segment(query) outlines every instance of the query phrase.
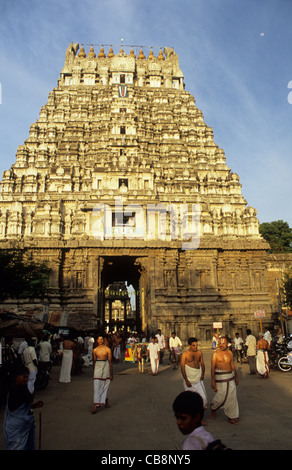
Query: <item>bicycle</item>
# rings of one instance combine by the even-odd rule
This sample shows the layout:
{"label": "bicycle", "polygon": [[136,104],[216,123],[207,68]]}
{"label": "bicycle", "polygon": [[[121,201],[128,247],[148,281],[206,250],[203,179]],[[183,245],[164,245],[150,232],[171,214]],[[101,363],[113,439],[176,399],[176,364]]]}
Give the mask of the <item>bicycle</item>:
{"label": "bicycle", "polygon": [[182,355],[181,351],[177,348],[172,348],[170,352],[169,359],[171,365],[172,363],[174,369],[178,368],[180,366],[181,356]]}

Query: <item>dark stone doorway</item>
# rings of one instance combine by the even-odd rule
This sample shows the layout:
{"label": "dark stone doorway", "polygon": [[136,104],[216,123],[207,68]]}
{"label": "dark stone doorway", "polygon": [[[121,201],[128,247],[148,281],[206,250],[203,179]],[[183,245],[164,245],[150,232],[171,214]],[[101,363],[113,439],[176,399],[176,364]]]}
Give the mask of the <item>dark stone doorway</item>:
{"label": "dark stone doorway", "polygon": [[128,331],[141,331],[140,292],[140,264],[136,261],[136,257],[128,256],[110,256],[105,258],[101,275],[100,304],[102,313],[101,318],[102,327],[106,332],[119,331],[127,332]]}

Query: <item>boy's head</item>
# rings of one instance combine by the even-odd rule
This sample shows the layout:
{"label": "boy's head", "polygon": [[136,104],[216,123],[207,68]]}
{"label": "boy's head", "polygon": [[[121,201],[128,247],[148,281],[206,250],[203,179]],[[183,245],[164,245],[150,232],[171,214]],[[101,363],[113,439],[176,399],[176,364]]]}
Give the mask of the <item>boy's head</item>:
{"label": "boy's head", "polygon": [[189,434],[196,428],[200,426],[204,414],[203,399],[197,392],[186,391],[179,394],[176,398],[173,403],[173,408],[179,429],[183,435]]}

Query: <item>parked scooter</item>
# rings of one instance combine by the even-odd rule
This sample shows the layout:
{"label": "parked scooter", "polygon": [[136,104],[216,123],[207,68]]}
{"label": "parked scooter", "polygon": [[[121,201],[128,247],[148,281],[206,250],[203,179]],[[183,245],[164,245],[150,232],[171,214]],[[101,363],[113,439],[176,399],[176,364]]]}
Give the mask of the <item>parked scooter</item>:
{"label": "parked scooter", "polygon": [[292,369],[292,341],[290,336],[285,342],[286,350],[284,355],[278,360],[278,367],[280,371],[285,372],[290,372]]}
{"label": "parked scooter", "polygon": [[292,369],[292,353],[291,353],[286,356],[281,357],[278,362],[278,367],[280,371],[285,372],[290,372]]}
{"label": "parked scooter", "polygon": [[269,364],[271,369],[284,371],[283,370],[285,361],[287,362],[287,360],[282,360],[279,365],[279,361],[285,357],[286,358],[289,352],[288,344],[291,342],[291,337],[286,337],[288,338],[284,338],[282,342],[278,343],[276,338],[273,338],[271,345],[271,349],[269,351]]}

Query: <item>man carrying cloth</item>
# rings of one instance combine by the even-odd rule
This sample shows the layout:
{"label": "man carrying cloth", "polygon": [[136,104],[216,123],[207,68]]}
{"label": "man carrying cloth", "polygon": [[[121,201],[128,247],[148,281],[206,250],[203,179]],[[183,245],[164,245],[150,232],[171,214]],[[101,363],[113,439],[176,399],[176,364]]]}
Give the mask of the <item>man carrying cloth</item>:
{"label": "man carrying cloth", "polygon": [[184,381],[183,380],[184,390],[187,391],[191,391],[199,393],[203,399],[203,403],[204,409],[207,409],[207,396],[204,384],[203,382],[205,373],[205,366],[203,358],[202,352],[198,350],[198,342],[196,338],[193,337],[188,340],[189,349],[182,354],[181,363],[181,370]]}
{"label": "man carrying cloth", "polygon": [[227,416],[229,422],[233,424],[238,424],[239,418],[239,410],[237,398],[236,386],[239,382],[237,372],[233,360],[231,351],[228,350],[228,343],[226,338],[222,337],[219,341],[219,349],[214,352],[211,361],[211,386],[216,393],[213,399],[210,407],[211,409],[211,417],[215,419],[215,413],[219,408],[223,407],[225,415]]}
{"label": "man carrying cloth", "polygon": [[104,336],[99,336],[97,340],[98,345],[93,351],[93,361],[94,373],[93,377],[94,381],[94,405],[92,410],[92,414],[95,414],[101,406],[104,403],[106,408],[109,408],[108,396],[108,392],[110,383],[113,379],[112,362],[112,358],[111,349],[104,344]]}

